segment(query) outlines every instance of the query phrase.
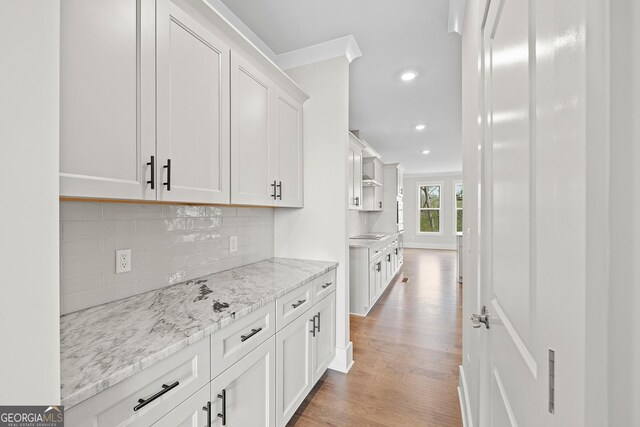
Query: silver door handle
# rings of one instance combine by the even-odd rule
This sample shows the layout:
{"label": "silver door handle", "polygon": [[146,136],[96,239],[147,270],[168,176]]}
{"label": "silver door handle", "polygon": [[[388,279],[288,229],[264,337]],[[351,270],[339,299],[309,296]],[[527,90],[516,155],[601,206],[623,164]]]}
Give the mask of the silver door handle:
{"label": "silver door handle", "polygon": [[484,324],[487,330],[488,329],[490,328],[489,324],[489,320],[490,316],[488,310],[487,312],[486,306],[482,306],[481,314],[473,314],[468,318],[472,321],[473,325],[473,328],[479,328]]}

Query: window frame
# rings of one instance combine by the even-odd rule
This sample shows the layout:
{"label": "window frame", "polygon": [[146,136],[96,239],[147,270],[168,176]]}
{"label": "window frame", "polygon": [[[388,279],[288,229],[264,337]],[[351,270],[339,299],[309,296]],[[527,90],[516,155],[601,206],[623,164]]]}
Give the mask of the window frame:
{"label": "window frame", "polygon": [[[463,235],[464,227],[464,221],[463,224],[463,231],[457,231],[457,218],[458,210],[462,211],[464,216],[464,186],[462,180],[454,180],[453,183],[453,235]],[[456,190],[457,185],[461,185],[463,192],[463,207],[458,209],[457,205]]]}
{"label": "window frame", "polygon": [[[416,185],[416,231],[418,235],[436,236],[444,234],[443,229],[443,218],[442,214],[443,206],[443,191],[444,185],[442,181],[430,181],[426,182],[417,182]],[[439,231],[436,232],[432,231],[421,231],[420,227],[421,219],[421,211],[426,210],[421,208],[420,199],[420,194],[421,188],[426,186],[438,186],[440,189],[440,202],[438,208],[429,208],[429,210],[437,210],[439,215]]]}

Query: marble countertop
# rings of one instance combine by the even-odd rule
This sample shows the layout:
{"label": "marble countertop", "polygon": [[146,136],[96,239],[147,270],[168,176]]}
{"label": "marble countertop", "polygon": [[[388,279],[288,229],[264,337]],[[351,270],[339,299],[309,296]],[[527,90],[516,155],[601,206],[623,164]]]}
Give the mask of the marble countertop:
{"label": "marble countertop", "polygon": [[305,284],[337,266],[334,262],[311,261],[279,258],[267,260],[218,273],[117,301],[61,316],[61,393],[62,403],[67,409],[130,377],[145,368],[206,337],[296,288]]}
{"label": "marble countertop", "polygon": [[378,233],[381,234],[387,234],[380,239],[357,239],[349,238],[349,246],[352,247],[369,248],[375,246],[379,244],[387,242],[401,233],[397,232],[395,233]]}

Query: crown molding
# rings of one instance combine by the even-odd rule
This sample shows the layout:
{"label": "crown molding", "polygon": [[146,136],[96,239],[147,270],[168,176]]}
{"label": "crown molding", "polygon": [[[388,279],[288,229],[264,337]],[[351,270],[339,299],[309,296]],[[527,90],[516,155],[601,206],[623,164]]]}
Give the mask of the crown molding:
{"label": "crown molding", "polygon": [[326,60],[344,56],[349,63],[363,55],[359,48],[353,35],[349,35],[344,37],[339,38],[278,55],[277,54],[276,62],[281,68],[285,70],[310,64]]}
{"label": "crown molding", "polygon": [[463,26],[466,7],[467,0],[450,0],[449,8],[448,25],[448,33],[457,33],[461,35]]}

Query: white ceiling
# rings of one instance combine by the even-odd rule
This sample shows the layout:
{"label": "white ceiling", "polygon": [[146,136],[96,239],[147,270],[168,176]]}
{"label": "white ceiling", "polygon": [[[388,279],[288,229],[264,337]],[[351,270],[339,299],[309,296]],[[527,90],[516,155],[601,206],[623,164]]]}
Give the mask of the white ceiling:
{"label": "white ceiling", "polygon": [[[382,155],[384,162],[400,162],[408,173],[440,173],[461,171],[461,41],[459,35],[446,33],[450,0],[223,0],[221,1],[274,52],[280,54],[352,34],[355,38],[363,55],[351,64],[350,85],[350,128],[360,130],[363,138]],[[413,82],[402,82],[399,77],[404,70],[417,70],[418,76]],[[426,124],[427,128],[421,132],[414,129],[417,124]],[[420,154],[424,150],[431,150],[429,155]]]}

